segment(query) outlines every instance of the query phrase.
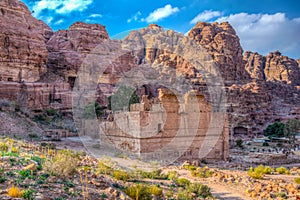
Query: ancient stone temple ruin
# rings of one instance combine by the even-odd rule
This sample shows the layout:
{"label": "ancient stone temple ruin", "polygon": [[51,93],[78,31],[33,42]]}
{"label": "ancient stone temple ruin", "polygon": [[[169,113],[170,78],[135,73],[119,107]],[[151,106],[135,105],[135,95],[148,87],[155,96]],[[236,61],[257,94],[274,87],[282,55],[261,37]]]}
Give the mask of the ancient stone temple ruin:
{"label": "ancient stone temple ruin", "polygon": [[[205,101],[204,96],[192,90],[184,96],[184,102],[179,102],[175,94],[166,89],[159,89],[159,93],[158,102],[151,102],[144,96],[140,104],[132,104],[129,111],[114,113],[113,117],[101,124],[101,138],[107,140],[119,149],[137,154],[153,152],[158,149],[162,149],[166,146],[176,141],[175,145],[164,151],[171,151],[167,154],[178,156],[179,160],[183,160],[187,159],[192,160],[203,158],[207,160],[227,160],[229,155],[229,134],[227,117],[225,115],[223,123],[210,123],[213,117],[217,117],[223,115],[220,113],[213,113],[211,105]],[[215,140],[209,148],[205,149],[201,149],[204,143],[208,143]],[[199,150],[204,151],[205,157],[199,157]]]}

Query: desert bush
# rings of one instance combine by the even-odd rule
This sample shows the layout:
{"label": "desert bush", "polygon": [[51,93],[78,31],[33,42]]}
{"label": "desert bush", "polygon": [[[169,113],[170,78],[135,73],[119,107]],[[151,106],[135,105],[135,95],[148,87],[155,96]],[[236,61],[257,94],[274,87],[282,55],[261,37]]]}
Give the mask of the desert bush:
{"label": "desert bush", "polygon": [[241,139],[237,139],[236,142],[236,147],[241,148],[243,148],[243,140]]}
{"label": "desert bush", "polygon": [[182,188],[179,188],[177,194],[177,199],[180,200],[193,200],[193,198],[192,194],[188,191]]}
{"label": "desert bush", "polygon": [[8,149],[8,145],[4,142],[1,142],[0,145],[0,151],[5,151],[5,153]]}
{"label": "desert bush", "polygon": [[129,187],[125,189],[125,193],[130,197],[133,199],[152,200],[152,196],[149,190],[148,186],[144,185],[136,184],[138,185],[134,185]]}
{"label": "desert bush", "polygon": [[149,189],[148,189],[151,194],[157,197],[161,197],[163,195],[163,191],[162,188],[159,187],[155,185],[149,186]]}
{"label": "desert bush", "polygon": [[100,174],[111,175],[113,172],[113,167],[112,169],[110,160],[100,160],[98,163],[98,168],[97,166],[96,174]]}
{"label": "desert bush", "polygon": [[43,165],[43,168],[46,173],[49,173],[55,175],[59,177],[67,177],[71,175],[75,172],[77,165],[78,167],[79,161],[79,155],[70,150],[60,150],[53,158],[52,160],[46,160]]}
{"label": "desert bush", "polygon": [[18,188],[19,187],[12,186],[12,187],[8,189],[8,196],[15,198],[22,198],[23,196],[23,191]]}
{"label": "desert bush", "polygon": [[248,176],[249,176],[255,179],[262,179],[264,174],[263,171],[263,170],[258,169],[260,168],[256,169],[258,168],[253,169],[251,166],[250,168],[247,172]]}
{"label": "desert bush", "polygon": [[206,185],[200,184],[202,183],[191,183],[187,189],[190,192],[188,193],[192,193],[196,194],[197,197],[205,198],[213,196],[212,195],[211,191],[210,193],[210,188]]}
{"label": "desert bush", "polygon": [[185,187],[186,188],[190,183],[190,181],[184,178],[178,178],[176,181],[177,185],[179,185],[181,187]]}
{"label": "desert bush", "polygon": [[195,177],[203,178],[207,178],[212,176],[213,175],[213,171],[209,170],[209,168],[205,167],[204,168],[198,167],[197,166],[196,170],[191,171],[191,175]]}
{"label": "desert bush", "polygon": [[284,167],[278,167],[277,169],[276,167],[276,172],[280,174],[290,174],[290,171]]}
{"label": "desert bush", "polygon": [[24,169],[19,171],[19,175],[20,175],[22,179],[24,179],[30,176],[31,175],[31,171],[27,169]]}
{"label": "desert bush", "polygon": [[192,171],[196,170],[197,167],[192,165],[184,165],[183,168],[187,170]]}
{"label": "desert bush", "polygon": [[140,171],[142,177],[145,178],[154,179],[163,180],[168,179],[168,175],[167,174],[163,174],[161,169],[156,169],[158,170],[154,170],[150,172],[142,171]]}
{"label": "desert bush", "polygon": [[131,178],[130,174],[128,172],[121,170],[114,170],[113,173],[113,177],[118,180],[127,181]]}
{"label": "desert bush", "polygon": [[270,174],[275,170],[269,166],[265,166],[263,171],[265,175],[266,174]]}
{"label": "desert bush", "polygon": [[175,171],[169,171],[167,175],[169,180],[171,180],[176,181],[178,178],[178,173]]}
{"label": "desert bush", "polygon": [[300,177],[296,177],[295,179],[294,177],[294,181],[296,184],[300,184]]}
{"label": "desert bush", "polygon": [[27,200],[34,200],[35,199],[33,195],[34,193],[34,191],[30,189],[27,189],[23,191],[23,198]]}

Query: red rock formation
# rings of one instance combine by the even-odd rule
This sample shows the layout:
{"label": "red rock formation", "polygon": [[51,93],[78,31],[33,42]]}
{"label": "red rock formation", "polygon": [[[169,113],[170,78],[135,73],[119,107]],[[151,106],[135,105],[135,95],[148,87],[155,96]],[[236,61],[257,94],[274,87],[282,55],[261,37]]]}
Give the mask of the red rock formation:
{"label": "red rock formation", "polygon": [[9,81],[22,81],[33,82],[39,79],[40,75],[46,72],[46,65],[48,54],[45,43],[52,33],[52,30],[43,22],[34,18],[24,3],[17,0],[2,0],[0,3],[0,66],[0,80]]}
{"label": "red rock formation", "polygon": [[284,82],[288,84],[296,85],[300,85],[300,69],[297,62],[295,60],[282,55],[279,51],[274,51],[276,52],[270,53],[266,56],[266,64],[264,70],[265,75],[267,81],[277,81]]}
{"label": "red rock formation", "polygon": [[244,67],[243,62],[243,55],[242,57],[243,50],[240,44],[239,39],[234,30],[230,24],[226,22],[220,23],[213,23],[213,24],[202,22],[198,22],[196,26],[189,31],[188,36],[196,41],[205,48],[206,48],[210,55],[211,55],[218,66],[223,77],[226,82],[242,81],[246,81],[250,78]]}
{"label": "red rock formation", "polygon": [[104,26],[97,24],[88,24],[81,22],[77,22],[70,26],[68,30],[62,30],[55,32],[47,43],[47,48],[49,51],[49,58],[47,64],[50,70],[54,70],[58,74],[63,76],[67,81],[69,77],[76,77],[77,70],[78,70],[87,54],[94,50],[96,46],[101,44],[102,41],[109,38],[108,34]]}

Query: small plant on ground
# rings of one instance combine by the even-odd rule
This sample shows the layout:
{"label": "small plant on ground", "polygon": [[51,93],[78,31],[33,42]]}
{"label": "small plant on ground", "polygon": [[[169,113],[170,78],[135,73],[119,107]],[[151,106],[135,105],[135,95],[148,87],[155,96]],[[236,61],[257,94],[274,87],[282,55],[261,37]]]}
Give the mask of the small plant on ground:
{"label": "small plant on ground", "polygon": [[294,177],[294,181],[296,184],[300,184],[300,177],[296,177],[295,179]]}
{"label": "small plant on ground", "polygon": [[192,183],[192,185],[191,183],[187,189],[190,193],[192,193],[196,194],[197,197],[205,198],[213,196],[212,195],[212,194],[209,187],[206,185],[204,185],[200,183]]}
{"label": "small plant on ground", "polygon": [[169,171],[167,175],[169,180],[171,180],[176,181],[178,178],[178,173],[175,171]]}
{"label": "small plant on ground", "polygon": [[236,142],[236,147],[241,148],[243,148],[243,140],[241,139],[237,139]]}
{"label": "small plant on ground", "polygon": [[277,169],[276,167],[276,172],[280,174],[290,174],[290,171],[284,167],[278,167]]}
{"label": "small plant on ground", "polygon": [[22,198],[23,196],[23,191],[18,188],[19,187],[12,186],[12,187],[8,189],[8,195],[11,197],[18,198]]}
{"label": "small plant on ground", "polygon": [[262,179],[265,174],[271,174],[274,170],[274,169],[268,166],[259,165],[259,166],[253,169],[251,166],[247,173],[249,176],[255,179]]}
{"label": "small plant on ground", "polygon": [[130,197],[133,199],[150,200],[152,199],[152,196],[150,192],[148,187],[146,185],[142,185],[139,184],[131,186],[126,189],[125,188],[125,193]]}
{"label": "small plant on ground", "polygon": [[34,190],[28,189],[26,190],[24,190],[23,193],[23,198],[27,200],[34,200],[34,195],[33,197],[34,193]]}
{"label": "small plant on ground", "polygon": [[183,178],[178,178],[176,182],[180,187],[182,187],[186,188],[190,183],[191,182],[187,179]]}
{"label": "small plant on ground", "polygon": [[51,174],[61,177],[68,177],[74,173],[79,163],[79,155],[75,154],[73,151],[69,150],[60,150],[53,158],[52,160],[46,160],[43,165],[43,168],[45,172]]}
{"label": "small plant on ground", "polygon": [[195,177],[203,178],[207,178],[212,176],[213,175],[213,171],[212,171],[207,167],[202,167],[204,168],[198,167],[194,170],[191,170],[191,175]]}
{"label": "small plant on ground", "polygon": [[118,180],[127,181],[131,178],[129,173],[125,171],[121,170],[114,170],[113,175],[114,178]]}

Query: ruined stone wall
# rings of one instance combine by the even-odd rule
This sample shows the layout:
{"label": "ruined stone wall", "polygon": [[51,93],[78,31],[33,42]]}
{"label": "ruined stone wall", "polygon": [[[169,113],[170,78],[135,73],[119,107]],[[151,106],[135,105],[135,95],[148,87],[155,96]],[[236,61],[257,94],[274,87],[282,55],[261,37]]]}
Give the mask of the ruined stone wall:
{"label": "ruined stone wall", "polygon": [[[224,117],[222,113],[212,113],[212,106],[206,102],[204,96],[199,94],[193,95],[187,94],[183,104],[180,103],[175,94],[168,90],[164,89],[159,89],[159,100],[160,104],[163,108],[154,103],[155,111],[137,111],[138,105],[132,105],[133,112],[123,112],[115,114],[115,120],[111,122],[105,122],[101,124],[103,132],[109,141],[120,149],[134,153],[146,153],[155,152],[168,146],[176,137],[176,142],[170,149],[166,148],[165,151],[169,151],[170,156],[178,156],[179,159],[187,159],[191,160],[200,158],[202,156],[199,153],[200,150],[205,153],[205,159],[210,160],[227,160],[229,156],[229,138],[228,117]],[[202,148],[204,142],[211,142],[211,146]],[[221,118],[215,123],[211,123],[212,118]],[[221,129],[221,134],[217,131]],[[223,119],[225,123],[221,123]]]}
{"label": "ruined stone wall", "polygon": [[66,111],[71,110],[72,106],[72,102],[71,92],[69,86],[69,84],[65,83],[27,83],[5,82],[1,82],[0,87],[0,94],[1,98],[2,98],[17,102],[21,107],[25,107],[30,110],[35,111],[39,111],[51,108],[54,108],[62,111]]}

